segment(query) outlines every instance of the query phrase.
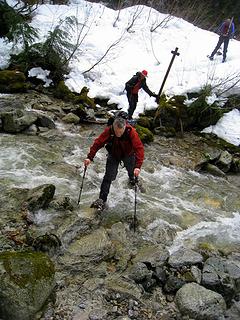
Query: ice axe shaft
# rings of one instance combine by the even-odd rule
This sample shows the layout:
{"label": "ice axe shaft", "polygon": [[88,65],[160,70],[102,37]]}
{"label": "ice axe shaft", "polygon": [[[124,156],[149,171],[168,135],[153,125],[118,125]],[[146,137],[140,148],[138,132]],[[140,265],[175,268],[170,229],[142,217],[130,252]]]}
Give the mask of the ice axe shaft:
{"label": "ice axe shaft", "polygon": [[176,47],[174,51],[171,51],[172,55],[173,55],[172,57],[166,73],[161,86],[158,94],[156,100],[157,103],[159,103],[160,97],[164,86],[167,79],[168,75],[170,71],[175,58],[175,57],[180,55],[180,53],[178,51],[178,47]]}

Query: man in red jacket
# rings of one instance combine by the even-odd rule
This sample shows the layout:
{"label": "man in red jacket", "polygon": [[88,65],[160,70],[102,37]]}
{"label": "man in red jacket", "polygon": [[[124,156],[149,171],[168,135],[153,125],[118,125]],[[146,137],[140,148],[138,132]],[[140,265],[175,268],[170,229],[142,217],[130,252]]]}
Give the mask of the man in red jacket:
{"label": "man in red jacket", "polygon": [[84,160],[84,165],[88,166],[94,158],[98,150],[105,146],[108,152],[105,174],[101,185],[99,198],[91,206],[100,210],[104,209],[107,199],[112,181],[116,179],[119,164],[122,161],[128,173],[130,183],[134,186],[135,178],[139,176],[141,167],[144,159],[144,147],[136,131],[136,129],[129,125],[125,119],[117,115],[112,126],[108,126],[93,143],[88,154],[87,159]]}
{"label": "man in red jacket", "polygon": [[126,93],[127,91],[127,96],[129,104],[128,113],[129,119],[132,119],[132,116],[136,108],[138,100],[138,92],[141,88],[150,96],[157,97],[157,94],[156,94],[149,89],[146,82],[146,78],[148,74],[149,73],[145,70],[141,71],[143,72],[137,72],[130,80],[126,82],[125,87]]}

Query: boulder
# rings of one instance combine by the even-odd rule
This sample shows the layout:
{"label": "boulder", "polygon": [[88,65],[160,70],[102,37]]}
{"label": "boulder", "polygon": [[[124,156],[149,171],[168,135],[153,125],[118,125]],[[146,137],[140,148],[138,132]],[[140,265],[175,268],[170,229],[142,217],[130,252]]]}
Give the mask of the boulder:
{"label": "boulder", "polygon": [[3,123],[3,129],[5,132],[12,133],[17,133],[22,131],[28,128],[34,123],[35,123],[38,117],[36,113],[29,111],[22,111],[18,110],[18,111],[7,112],[2,115]]}
{"label": "boulder", "polygon": [[0,72],[0,92],[3,93],[13,93],[24,92],[27,90],[28,86],[25,81],[26,81],[26,77],[25,77],[24,73],[18,71],[12,70],[3,70],[1,71]]}
{"label": "boulder", "polygon": [[14,319],[15,320],[32,320],[37,312],[42,308],[55,286],[55,274],[54,265],[47,255],[42,253],[20,252],[9,252],[0,252],[0,318],[6,320]]}
{"label": "boulder", "polygon": [[213,291],[207,289],[195,283],[184,284],[186,285],[179,289],[175,297],[175,301],[182,315],[185,315],[196,320],[217,320],[224,319],[224,315],[226,308],[226,304],[223,298],[220,294]]}

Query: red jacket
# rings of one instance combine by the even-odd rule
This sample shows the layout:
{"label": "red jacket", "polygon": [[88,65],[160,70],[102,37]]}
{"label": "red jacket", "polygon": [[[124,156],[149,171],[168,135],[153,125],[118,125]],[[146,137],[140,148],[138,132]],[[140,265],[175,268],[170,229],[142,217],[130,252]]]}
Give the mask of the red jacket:
{"label": "red jacket", "polygon": [[111,149],[111,153],[116,159],[120,160],[129,155],[135,154],[135,168],[141,168],[144,158],[144,148],[142,143],[137,133],[135,128],[127,124],[123,135],[119,138],[115,136],[112,126],[106,127],[106,129],[102,132],[98,138],[96,138],[93,144],[90,148],[90,151],[87,157],[89,159],[92,161],[98,150],[105,146],[109,144]]}

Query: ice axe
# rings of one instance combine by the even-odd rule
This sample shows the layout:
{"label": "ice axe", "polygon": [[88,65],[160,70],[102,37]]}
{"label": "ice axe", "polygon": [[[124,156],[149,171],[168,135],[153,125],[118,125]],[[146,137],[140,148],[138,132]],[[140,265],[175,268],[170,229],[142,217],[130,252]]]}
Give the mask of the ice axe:
{"label": "ice axe", "polygon": [[173,52],[173,50],[171,51],[172,55],[173,55],[169,65],[163,81],[158,94],[156,100],[157,103],[159,103],[159,101],[164,85],[166,81],[171,68],[174,61],[175,57],[180,55],[179,51],[178,53],[178,48],[177,46]]}
{"label": "ice axe", "polygon": [[84,169],[83,177],[82,180],[80,190],[77,204],[79,205],[81,197],[82,190],[83,188],[83,184],[86,172],[87,168],[87,166],[85,166]]}
{"label": "ice axe", "polygon": [[[173,56],[172,57],[166,73],[161,86],[158,94],[156,98],[156,102],[159,104],[160,97],[162,93],[163,89],[164,86],[166,81],[171,68],[174,61],[175,57],[180,55],[180,53],[178,51],[178,47],[176,47],[174,51],[172,50],[171,52]],[[154,123],[155,121],[158,116],[160,117],[160,109],[158,106],[156,113],[155,112]],[[160,127],[161,125],[161,119],[160,121]]]}

